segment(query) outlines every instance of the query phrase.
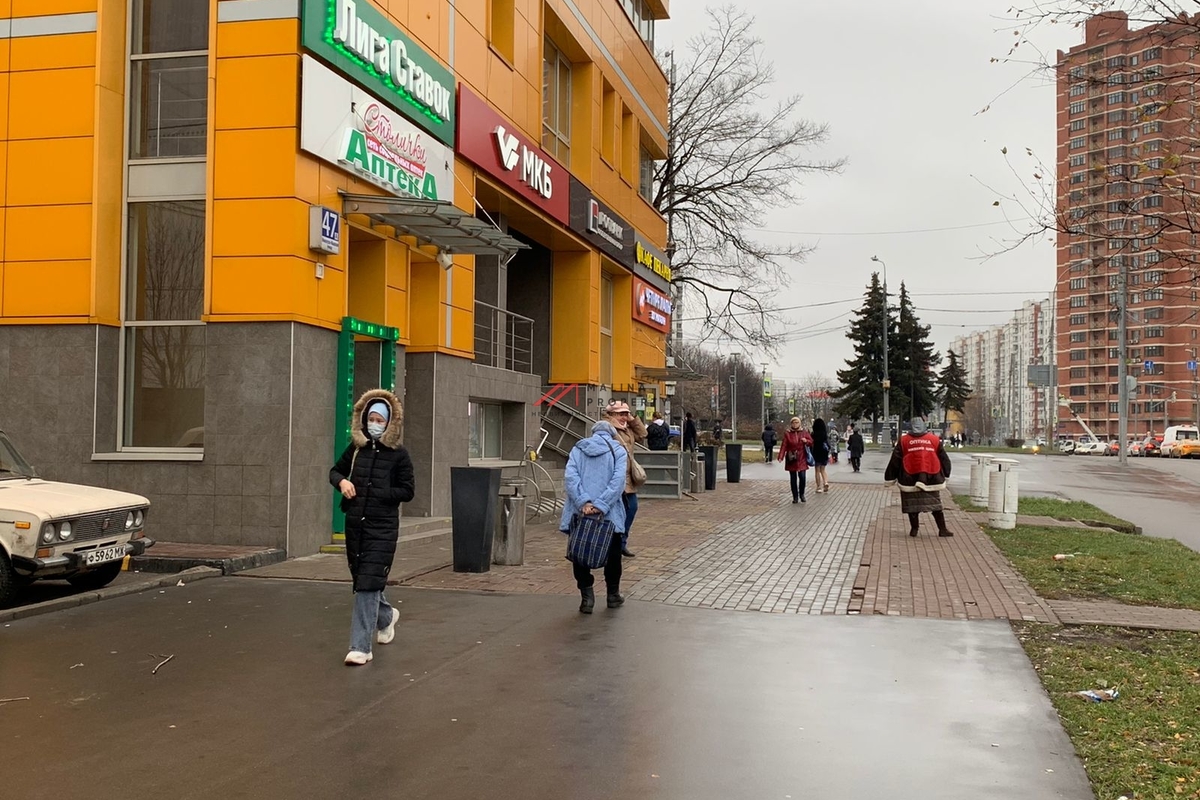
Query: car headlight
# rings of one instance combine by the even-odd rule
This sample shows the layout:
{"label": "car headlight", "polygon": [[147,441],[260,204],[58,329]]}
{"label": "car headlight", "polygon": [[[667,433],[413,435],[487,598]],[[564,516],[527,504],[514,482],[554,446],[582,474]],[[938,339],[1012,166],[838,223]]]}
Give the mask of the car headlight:
{"label": "car headlight", "polygon": [[127,515],[125,519],[125,530],[131,530],[134,526],[134,512],[130,511]]}
{"label": "car headlight", "polygon": [[72,524],[68,521],[64,521],[59,524],[58,529],[58,537],[60,541],[68,541],[72,536]]}
{"label": "car headlight", "polygon": [[41,539],[44,544],[49,544],[54,541],[56,534],[56,530],[54,524],[48,522],[43,525],[41,531]]}
{"label": "car headlight", "polygon": [[139,509],[134,512],[134,526],[137,528],[141,528],[144,524],[144,514],[143,510]]}

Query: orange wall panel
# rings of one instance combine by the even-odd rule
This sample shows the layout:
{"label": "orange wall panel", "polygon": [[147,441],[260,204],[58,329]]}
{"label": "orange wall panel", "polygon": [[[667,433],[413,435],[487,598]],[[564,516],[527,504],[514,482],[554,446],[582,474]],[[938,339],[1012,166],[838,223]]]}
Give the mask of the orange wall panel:
{"label": "orange wall panel", "polygon": [[323,279],[317,281],[317,318],[339,326],[345,314],[347,299],[346,275],[343,271],[326,267]]}
{"label": "orange wall panel", "polygon": [[299,38],[299,20],[294,19],[234,22],[218,24],[216,35],[217,47],[216,51],[218,59],[281,54],[289,55],[296,52]]}
{"label": "orange wall panel", "polygon": [[29,317],[88,316],[91,304],[90,262],[86,259],[75,261],[29,262],[7,261],[4,266],[3,307],[0,312],[4,316]]}
{"label": "orange wall panel", "polygon": [[267,128],[261,129],[219,130],[215,132],[214,173],[214,198],[244,198],[290,197],[295,195],[297,175],[296,132],[295,128]]}
{"label": "orange wall panel", "polygon": [[426,350],[435,349],[441,345],[444,336],[443,307],[441,300],[443,289],[443,271],[435,262],[423,261],[413,261],[411,268],[410,311],[411,332],[409,333],[413,348]]}
{"label": "orange wall panel", "polygon": [[127,14],[128,0],[100,0],[97,21],[97,53],[96,57],[97,75],[97,83],[107,89],[120,94],[124,93],[125,77],[127,68],[126,49]]}
{"label": "orange wall panel", "polygon": [[88,260],[91,254],[90,237],[91,205],[65,205],[61,206],[12,207],[6,209],[4,256],[5,262],[22,261]]}
{"label": "orange wall panel", "polygon": [[221,258],[213,258],[212,315],[296,315],[310,317],[318,316],[317,280],[311,263],[299,258],[287,257]]}
{"label": "orange wall panel", "polygon": [[10,75],[6,72],[0,72],[0,142],[8,139],[8,116]]}
{"label": "orange wall panel", "polygon": [[93,141],[91,136],[67,139],[51,139],[11,141],[8,146],[9,160],[6,201],[10,206],[43,205],[69,205],[90,203],[92,199],[93,157]]}
{"label": "orange wall panel", "polygon": [[287,127],[295,128],[298,120],[300,72],[298,51],[290,55],[244,58],[218,59],[216,71],[216,97],[215,130],[252,128]]}
{"label": "orange wall panel", "polygon": [[88,12],[97,10],[97,0],[11,0],[11,17],[24,17]]}
{"label": "orange wall panel", "polygon": [[272,256],[293,255],[304,258],[308,257],[308,205],[292,198],[279,199],[233,200],[213,200],[213,257],[232,256]]}
{"label": "orange wall panel", "polygon": [[10,71],[49,70],[76,67],[95,66],[97,54],[96,33],[78,33],[60,35],[16,38],[11,40],[10,63]]}
{"label": "orange wall panel", "polygon": [[[89,136],[93,134],[95,73],[95,68],[75,68],[47,71],[12,73],[10,78],[9,110],[9,139],[35,139],[39,138]],[[71,114],[55,114],[29,113],[33,109],[43,109],[51,100],[60,108],[72,109]]]}
{"label": "orange wall panel", "polygon": [[97,105],[97,129],[93,141],[93,206],[92,211],[93,317],[103,322],[111,323],[119,320],[120,309],[119,302],[121,260],[121,225],[124,212],[120,190],[123,178],[124,99],[122,95],[99,85],[96,89]]}

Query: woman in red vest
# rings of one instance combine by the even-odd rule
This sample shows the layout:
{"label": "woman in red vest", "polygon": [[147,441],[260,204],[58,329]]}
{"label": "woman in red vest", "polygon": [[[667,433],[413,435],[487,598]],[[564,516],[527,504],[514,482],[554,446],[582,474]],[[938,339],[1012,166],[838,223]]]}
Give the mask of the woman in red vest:
{"label": "woman in red vest", "polygon": [[813,442],[811,435],[802,428],[801,420],[797,417],[792,417],[789,428],[785,431],[777,460],[784,462],[789,475],[794,503],[805,503],[806,473],[808,469],[807,452]]}
{"label": "woman in red vest", "polygon": [[941,492],[951,472],[951,462],[938,436],[928,430],[924,419],[918,417],[911,420],[909,432],[902,435],[894,450],[884,476],[886,481],[896,481],[900,484],[902,512],[908,515],[910,522],[910,537],[919,535],[919,513],[931,513],[936,521],[939,536],[949,537],[953,535],[946,525],[941,499]]}

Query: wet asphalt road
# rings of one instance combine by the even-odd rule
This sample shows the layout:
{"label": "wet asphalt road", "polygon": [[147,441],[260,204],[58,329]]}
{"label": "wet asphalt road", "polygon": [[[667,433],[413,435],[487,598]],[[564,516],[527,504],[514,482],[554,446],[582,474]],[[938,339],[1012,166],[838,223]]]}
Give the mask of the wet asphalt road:
{"label": "wet asphalt road", "polygon": [[[0,774],[5,798],[531,798],[535,800],[809,798],[1092,798],[1086,779],[1034,673],[1007,624],[872,617],[817,617],[710,611],[632,602],[621,610],[580,617],[571,598],[401,590],[402,621],[395,644],[376,648],[375,661],[365,668],[343,667],[350,599],[345,586],[234,577],[208,580],[19,621],[0,627],[0,697],[29,696],[29,700],[0,705]],[[151,669],[168,654],[176,657],[151,676]]]}

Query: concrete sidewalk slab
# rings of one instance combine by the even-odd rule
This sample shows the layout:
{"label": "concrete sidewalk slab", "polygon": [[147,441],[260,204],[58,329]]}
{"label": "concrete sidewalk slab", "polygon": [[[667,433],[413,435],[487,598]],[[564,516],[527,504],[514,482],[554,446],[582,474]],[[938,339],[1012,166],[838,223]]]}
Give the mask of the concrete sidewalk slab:
{"label": "concrete sidewalk slab", "polygon": [[[0,707],[5,732],[0,758],[6,793],[14,797],[117,796],[124,798],[282,798],[339,796],[557,800],[729,800],[733,798],[800,798],[950,800],[1000,798],[1093,798],[1086,777],[1030,664],[1006,623],[864,617],[739,614],[632,601],[620,610],[581,617],[570,598],[398,590],[402,616],[396,644],[376,648],[375,661],[363,669],[342,666],[351,610],[343,588],[327,584],[218,578],[160,595],[156,592],[10,624],[0,651],[0,684],[31,700]],[[131,768],[130,742],[153,742],[148,759]],[[54,780],[27,767],[54,751]],[[62,747],[64,730],[88,747]],[[165,653],[176,656],[152,676]]]}
{"label": "concrete sidewalk slab", "polygon": [[283,561],[287,555],[283,549],[235,545],[182,543],[159,541],[143,555],[128,557],[128,569],[142,572],[171,574],[199,567],[217,568],[225,575]]}

